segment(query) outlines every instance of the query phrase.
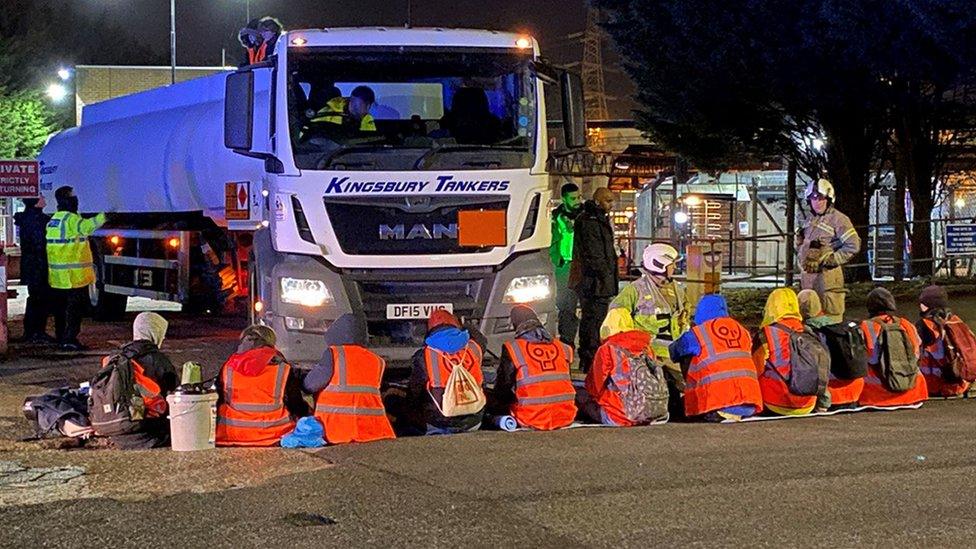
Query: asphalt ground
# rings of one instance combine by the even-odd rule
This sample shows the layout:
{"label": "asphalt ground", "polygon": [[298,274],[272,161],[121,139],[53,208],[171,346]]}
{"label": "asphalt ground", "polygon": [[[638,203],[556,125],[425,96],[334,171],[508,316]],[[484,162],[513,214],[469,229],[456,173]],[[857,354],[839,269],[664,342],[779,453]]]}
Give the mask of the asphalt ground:
{"label": "asphalt ground", "polygon": [[[96,347],[86,355],[68,355],[14,344],[10,359],[0,364],[0,547],[157,546],[161,547],[370,546],[675,546],[788,546],[792,547],[907,546],[970,547],[975,545],[976,404],[973,400],[934,401],[915,411],[878,412],[728,425],[673,424],[627,429],[592,427],[549,433],[482,432],[444,437],[413,438],[304,451],[276,449],[223,449],[185,454],[165,450],[126,452],[104,449],[54,450],[51,443],[17,441],[30,431],[18,408],[24,396],[58,385],[86,380],[98,366],[98,358],[127,338],[128,323],[86,324],[83,339]],[[233,349],[243,320],[230,318],[195,318],[167,312],[172,327],[164,347],[177,363],[198,359],[212,372]]]}

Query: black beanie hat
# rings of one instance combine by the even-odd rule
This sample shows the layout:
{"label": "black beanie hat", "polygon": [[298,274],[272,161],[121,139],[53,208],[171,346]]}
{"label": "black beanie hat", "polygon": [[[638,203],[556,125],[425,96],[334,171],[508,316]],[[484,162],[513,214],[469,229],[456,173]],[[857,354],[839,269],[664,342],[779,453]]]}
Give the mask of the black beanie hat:
{"label": "black beanie hat", "polygon": [[886,289],[881,287],[876,287],[868,294],[866,304],[869,316],[874,317],[886,313],[893,313],[897,308],[895,299],[891,292]]}
{"label": "black beanie hat", "polygon": [[946,291],[943,287],[936,285],[930,285],[921,292],[919,302],[930,309],[943,309],[948,308],[948,296]]}

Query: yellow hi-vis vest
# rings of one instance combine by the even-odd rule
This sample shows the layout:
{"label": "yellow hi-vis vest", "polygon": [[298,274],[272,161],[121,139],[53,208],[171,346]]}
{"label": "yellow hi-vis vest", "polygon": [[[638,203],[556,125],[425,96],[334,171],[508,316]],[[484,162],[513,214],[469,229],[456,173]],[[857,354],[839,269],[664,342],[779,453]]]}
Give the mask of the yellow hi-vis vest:
{"label": "yellow hi-vis vest", "polygon": [[64,211],[58,211],[53,216],[46,227],[46,247],[49,269],[49,283],[52,288],[61,289],[73,289],[87,286],[94,281],[93,258],[88,237],[106,221],[106,214],[99,214],[95,217],[86,219],[75,213]]}
{"label": "yellow hi-vis vest", "polygon": [[[349,100],[344,97],[335,97],[327,102],[325,106],[316,113],[315,117],[310,120],[311,123],[321,123],[325,122],[340,125],[343,123],[343,113],[345,113]],[[374,119],[371,114],[366,113],[360,121],[359,131],[369,132],[376,131],[376,127]]]}

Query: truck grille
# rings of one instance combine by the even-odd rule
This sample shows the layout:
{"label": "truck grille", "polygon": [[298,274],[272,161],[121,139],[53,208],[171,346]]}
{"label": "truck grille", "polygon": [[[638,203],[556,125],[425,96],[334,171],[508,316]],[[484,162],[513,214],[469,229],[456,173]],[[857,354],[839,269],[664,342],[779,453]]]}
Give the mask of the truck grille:
{"label": "truck grille", "polygon": [[352,255],[414,255],[476,253],[488,251],[491,247],[462,247],[458,245],[457,231],[458,211],[483,209],[507,211],[509,200],[504,196],[402,197],[386,198],[324,199],[326,211],[339,244],[344,253]]}

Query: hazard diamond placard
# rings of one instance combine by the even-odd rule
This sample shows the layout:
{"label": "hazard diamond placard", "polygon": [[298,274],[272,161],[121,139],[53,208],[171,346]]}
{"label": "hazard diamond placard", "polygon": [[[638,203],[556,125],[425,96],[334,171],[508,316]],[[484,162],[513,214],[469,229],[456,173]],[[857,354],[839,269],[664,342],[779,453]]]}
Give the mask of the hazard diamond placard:
{"label": "hazard diamond placard", "polygon": [[225,215],[227,220],[246,220],[250,219],[250,199],[249,182],[229,182],[225,184],[225,207],[226,211]]}

